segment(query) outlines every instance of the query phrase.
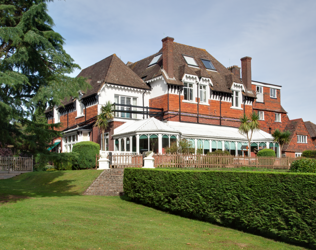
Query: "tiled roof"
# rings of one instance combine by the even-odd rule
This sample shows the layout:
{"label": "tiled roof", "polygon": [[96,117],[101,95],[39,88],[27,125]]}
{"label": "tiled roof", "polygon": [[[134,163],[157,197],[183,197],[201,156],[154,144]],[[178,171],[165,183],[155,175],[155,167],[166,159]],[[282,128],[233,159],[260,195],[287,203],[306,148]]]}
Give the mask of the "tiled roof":
{"label": "tiled roof", "polygon": [[[134,72],[127,66],[114,54],[98,62],[93,65],[83,69],[77,77],[85,77],[92,88],[87,90],[88,91],[84,93],[83,98],[96,94],[100,90],[104,83],[108,83],[116,85],[126,86],[136,88],[150,90],[149,86]],[[69,104],[74,101],[70,98],[67,99],[62,102],[63,106]]]}
{"label": "tiled roof", "polygon": [[310,136],[311,137],[313,138],[316,137],[316,124],[313,123],[309,121],[304,123],[306,124],[305,125],[307,129]]}
{"label": "tiled roof", "polygon": [[253,107],[254,110],[261,110],[265,111],[278,112],[287,114],[287,110],[286,112],[285,110],[281,105],[280,108],[277,107],[273,109],[265,108],[261,108]]}
{"label": "tiled roof", "polygon": [[[173,42],[173,62],[174,74],[175,80],[165,78],[167,83],[175,85],[183,85],[182,79],[184,74],[188,74],[195,75],[199,77],[206,77],[211,79],[213,84],[213,91],[217,91],[222,92],[231,93],[230,88],[233,82],[242,83],[242,80],[233,74],[224,66],[205,50],[198,48],[177,43]],[[153,55],[134,63],[128,66],[138,75],[142,78],[146,76],[145,81],[155,78],[155,77],[163,75],[163,55],[154,66],[148,67],[149,64],[154,57],[162,52],[162,48],[160,51]],[[188,66],[183,56],[184,55],[189,56],[194,58],[199,67],[192,67]],[[201,60],[202,59],[210,60],[217,71],[207,70]],[[246,92],[247,96],[255,97],[254,94]]]}

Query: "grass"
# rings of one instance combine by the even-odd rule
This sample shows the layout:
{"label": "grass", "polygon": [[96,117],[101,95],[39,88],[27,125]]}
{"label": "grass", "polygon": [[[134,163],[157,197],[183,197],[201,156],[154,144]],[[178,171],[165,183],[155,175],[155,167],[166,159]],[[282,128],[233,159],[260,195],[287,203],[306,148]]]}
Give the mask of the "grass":
{"label": "grass", "polygon": [[43,172],[26,174],[7,180],[0,180],[0,193],[4,196],[13,195],[30,199],[16,199],[0,206],[0,249],[126,249],[304,249],[299,247],[230,229],[218,226],[205,222],[193,220],[170,214],[124,200],[119,197],[79,196],[100,172],[96,171],[61,171],[48,173]]}

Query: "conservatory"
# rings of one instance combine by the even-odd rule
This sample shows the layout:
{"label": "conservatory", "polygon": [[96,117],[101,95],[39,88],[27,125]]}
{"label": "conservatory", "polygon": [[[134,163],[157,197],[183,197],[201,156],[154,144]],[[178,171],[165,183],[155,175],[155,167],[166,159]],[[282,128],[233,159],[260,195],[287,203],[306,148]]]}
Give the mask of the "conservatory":
{"label": "conservatory", "polygon": [[[195,153],[201,153],[205,154],[217,150],[222,150],[229,151],[231,155],[240,156],[247,155],[248,142],[245,135],[239,133],[238,128],[201,124],[180,122],[164,121],[160,121],[152,117],[148,119],[136,121],[129,121],[115,129],[113,134],[114,144],[114,151],[120,153],[141,153],[147,151],[152,151],[160,154],[165,153],[165,149],[183,138],[189,141],[191,147]],[[251,151],[258,149],[269,148],[273,149],[280,158],[280,149],[278,144],[273,141],[273,137],[269,134],[261,130],[254,132],[251,145]],[[108,140],[106,137],[106,143],[105,147],[107,148]]]}

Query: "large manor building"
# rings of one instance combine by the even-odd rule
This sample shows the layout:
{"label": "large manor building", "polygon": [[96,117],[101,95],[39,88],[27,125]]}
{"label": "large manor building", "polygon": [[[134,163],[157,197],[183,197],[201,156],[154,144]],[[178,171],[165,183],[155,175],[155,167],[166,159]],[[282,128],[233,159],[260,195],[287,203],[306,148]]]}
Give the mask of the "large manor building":
{"label": "large manor building", "polygon": [[[101,150],[131,153],[140,153],[144,151],[153,151],[157,153],[164,153],[166,147],[183,138],[189,140],[191,146],[196,151],[200,150],[205,153],[220,149],[229,151],[233,155],[246,155],[247,140],[245,136],[239,133],[240,119],[245,113],[248,117],[254,111],[258,113],[260,120],[260,129],[254,133],[251,146],[252,152],[256,149],[269,148],[274,149],[278,156],[284,155],[293,157],[298,156],[306,149],[315,149],[316,144],[315,140],[316,132],[312,135],[308,131],[314,131],[316,125],[310,122],[306,124],[300,119],[291,121],[281,103],[281,86],[252,80],[251,75],[251,57],[241,58],[241,66],[225,67],[204,49],[176,43],[172,37],[167,37],[162,40],[162,48],[157,52],[137,62],[125,64],[114,54],[81,71],[79,75],[86,78],[91,87],[85,92],[80,92],[79,99],[71,98],[63,101],[63,105],[46,111],[46,115],[50,123],[61,123],[62,138],[55,138],[54,143],[58,152],[71,152],[74,144],[81,141],[93,141],[101,145]],[[100,130],[94,125],[103,105],[108,102],[113,103],[114,117],[110,122],[105,135],[105,148],[101,143],[102,139]],[[280,153],[280,148],[271,135],[277,129],[291,131],[291,141]]]}

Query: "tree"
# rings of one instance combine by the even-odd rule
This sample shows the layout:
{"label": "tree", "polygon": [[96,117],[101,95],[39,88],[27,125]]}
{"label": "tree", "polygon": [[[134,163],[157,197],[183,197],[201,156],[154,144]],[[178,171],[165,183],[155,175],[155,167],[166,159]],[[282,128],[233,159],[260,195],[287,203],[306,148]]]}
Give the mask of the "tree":
{"label": "tree", "polygon": [[239,132],[244,135],[246,135],[248,143],[248,156],[252,155],[251,154],[251,142],[254,131],[259,130],[260,127],[259,122],[259,117],[257,113],[253,112],[250,117],[249,120],[245,113],[240,119],[241,124],[239,128]]}
{"label": "tree", "polygon": [[282,132],[278,129],[276,129],[272,135],[274,137],[274,141],[278,143],[280,147],[280,151],[282,155],[282,150],[284,145],[290,142],[290,138],[291,134],[289,130]]}
{"label": "tree", "polygon": [[101,107],[101,113],[97,116],[97,120],[95,124],[95,126],[99,128],[101,130],[102,134],[102,141],[103,149],[105,152],[104,133],[106,129],[107,129],[109,120],[112,119],[113,119],[113,111],[112,104],[108,101],[106,105]]}
{"label": "tree", "polygon": [[[60,104],[63,99],[70,96],[74,97],[78,96],[79,89],[85,91],[88,86],[84,78],[74,78],[67,76],[75,69],[80,69],[79,65],[75,64],[72,58],[67,54],[63,48],[64,41],[63,37],[51,28],[54,24],[52,19],[47,13],[47,7],[46,3],[53,0],[2,0],[0,6],[0,128],[0,137],[3,144],[10,144],[16,147],[22,147],[22,143],[27,142],[27,146],[23,145],[24,150],[34,153],[40,151],[45,152],[48,145],[56,134],[51,131],[57,126],[45,124],[33,117],[36,109],[42,114],[48,106],[52,107]],[[40,127],[40,134],[37,127]]]}

